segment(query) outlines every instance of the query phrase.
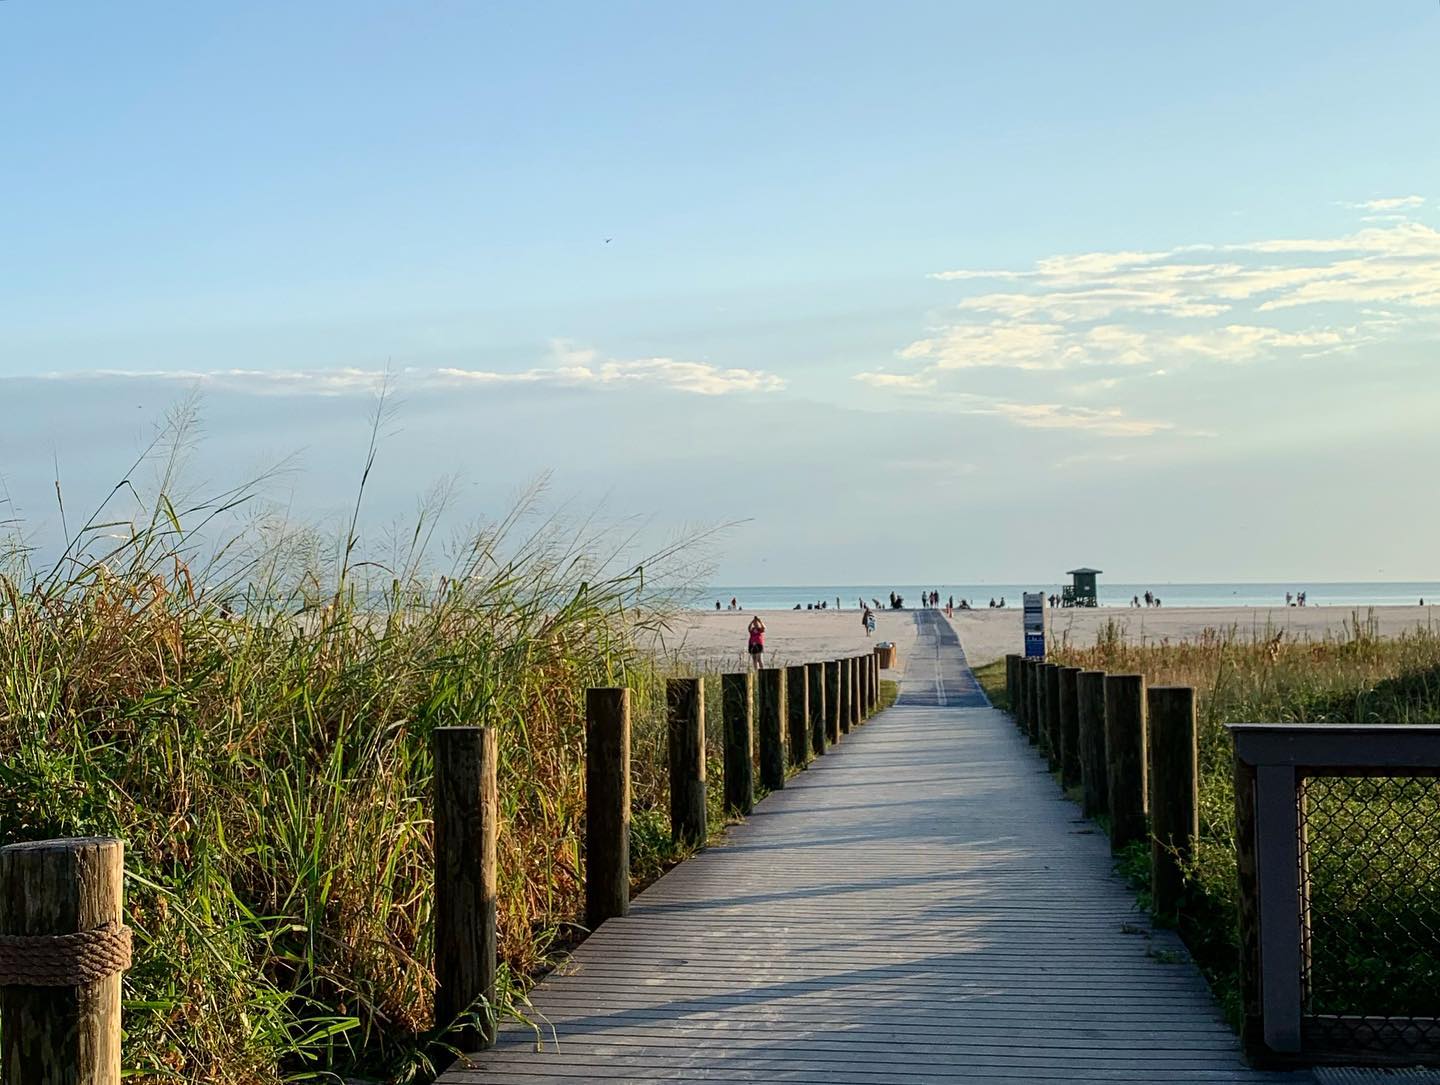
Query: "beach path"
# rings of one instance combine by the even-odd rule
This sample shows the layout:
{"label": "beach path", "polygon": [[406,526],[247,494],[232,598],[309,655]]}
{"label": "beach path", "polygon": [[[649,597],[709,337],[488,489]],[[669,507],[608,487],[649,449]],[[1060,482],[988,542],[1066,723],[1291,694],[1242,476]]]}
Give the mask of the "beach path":
{"label": "beach path", "polygon": [[1112,870],[1106,839],[1067,802],[1007,716],[989,707],[971,675],[951,626],[937,612],[920,612],[899,700],[759,804],[753,816],[716,845],[676,868],[635,899],[629,917],[609,921],[577,950],[572,963],[533,992],[540,1033],[507,1022],[495,1047],[442,1076],[445,1085],[508,1082],[748,1081],[872,1085],[955,1082],[1309,1082],[1309,1074],[1264,1074],[1247,1068],[1202,979],[1174,935],[1152,929]]}

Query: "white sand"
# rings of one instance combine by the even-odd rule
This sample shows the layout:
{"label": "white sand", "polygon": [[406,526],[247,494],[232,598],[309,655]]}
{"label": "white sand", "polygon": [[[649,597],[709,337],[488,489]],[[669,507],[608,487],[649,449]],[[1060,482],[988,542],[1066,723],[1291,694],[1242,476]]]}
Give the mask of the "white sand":
{"label": "white sand", "polygon": [[[732,671],[749,667],[747,628],[752,617],[758,615],[766,625],[766,665],[791,665],[864,653],[885,640],[897,644],[900,667],[916,636],[912,611],[876,611],[876,632],[868,639],[862,626],[861,610],[815,611],[770,610],[729,612],[685,611],[657,647],[662,653],[673,653],[707,671]],[[885,677],[897,676],[887,671]]]}
{"label": "white sand", "polygon": [[[1288,635],[1317,639],[1337,635],[1358,618],[1362,626],[1373,621],[1377,634],[1388,637],[1423,625],[1440,632],[1440,607],[1397,606],[1368,608],[1318,607],[1106,608],[1047,611],[1051,643],[1063,638],[1078,646],[1093,643],[1099,630],[1111,619],[1122,627],[1127,638],[1135,642],[1179,641],[1197,636],[1206,630],[1237,630],[1242,637],[1284,630]],[[731,670],[746,666],[746,626],[756,612],[767,623],[767,663],[785,665],[863,652],[877,641],[890,640],[898,645],[901,669],[915,636],[913,611],[876,611],[877,627],[874,639],[865,638],[858,609],[839,611],[797,611],[686,612],[676,622],[662,647],[708,670]],[[1022,649],[1021,611],[1016,607],[1003,610],[956,611],[951,622],[972,665],[979,666]]]}
{"label": "white sand", "polygon": [[[1319,639],[1340,635],[1357,620],[1363,628],[1373,621],[1376,634],[1389,637],[1424,626],[1440,631],[1440,607],[1396,606],[1366,608],[1316,607],[1194,607],[1062,609],[1047,611],[1047,639],[1051,644],[1063,641],[1082,646],[1091,645],[1107,622],[1115,621],[1129,641],[1137,643],[1191,640],[1207,630],[1236,631],[1243,637],[1272,635],[1280,630],[1295,638]],[[1021,649],[1021,613],[1017,610],[956,612],[953,623],[972,665],[980,665]]]}

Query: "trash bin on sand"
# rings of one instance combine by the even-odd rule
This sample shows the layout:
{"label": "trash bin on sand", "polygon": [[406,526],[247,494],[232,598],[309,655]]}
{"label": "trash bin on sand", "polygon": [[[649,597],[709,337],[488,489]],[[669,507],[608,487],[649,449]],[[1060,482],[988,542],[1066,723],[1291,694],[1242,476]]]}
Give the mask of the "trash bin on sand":
{"label": "trash bin on sand", "polygon": [[891,642],[881,642],[874,647],[874,653],[877,658],[879,667],[883,670],[892,669],[896,666],[897,658],[896,646]]}

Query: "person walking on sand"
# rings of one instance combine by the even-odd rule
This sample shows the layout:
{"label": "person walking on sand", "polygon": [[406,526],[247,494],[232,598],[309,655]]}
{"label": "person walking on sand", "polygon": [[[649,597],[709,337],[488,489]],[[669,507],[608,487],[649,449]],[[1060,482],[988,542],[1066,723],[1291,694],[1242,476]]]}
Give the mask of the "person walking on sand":
{"label": "person walking on sand", "polygon": [[862,617],[862,624],[865,630],[868,639],[873,633],[876,623],[874,612],[866,605]]}
{"label": "person walking on sand", "polygon": [[750,655],[755,669],[763,669],[764,640],[765,626],[763,622],[758,616],[754,616],[749,624],[748,631],[748,651]]}

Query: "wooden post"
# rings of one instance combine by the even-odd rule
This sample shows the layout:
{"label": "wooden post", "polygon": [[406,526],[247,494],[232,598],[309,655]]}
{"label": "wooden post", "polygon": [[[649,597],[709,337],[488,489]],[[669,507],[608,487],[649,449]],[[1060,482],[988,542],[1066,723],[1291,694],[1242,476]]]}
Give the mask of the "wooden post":
{"label": "wooden post", "polygon": [[804,768],[809,759],[809,706],[806,668],[803,664],[787,667],[785,680],[790,764],[797,768]]}
{"label": "wooden post", "polygon": [[1018,661],[1016,669],[1017,699],[1017,724],[1022,734],[1029,738],[1030,734],[1029,720],[1030,716],[1030,665],[1028,660],[1023,658]]}
{"label": "wooden post", "polygon": [[866,671],[866,657],[858,654],[854,659],[857,695],[856,700],[856,709],[857,723],[865,721],[869,716],[868,703],[868,679]]}
{"label": "wooden post", "polygon": [[1020,657],[1017,653],[1006,654],[1006,690],[1009,710],[1017,726],[1023,727],[1023,722],[1021,718],[1018,682],[1018,672]]}
{"label": "wooden post", "polygon": [[1066,789],[1079,786],[1081,779],[1081,767],[1079,745],[1077,678],[1080,672],[1079,667],[1060,667],[1059,672],[1059,701],[1061,776],[1062,786]]}
{"label": "wooden post", "polygon": [[851,729],[851,702],[853,695],[853,682],[851,676],[851,659],[843,657],[837,661],[840,678],[840,695],[839,699],[840,713],[840,729],[842,734],[848,734]]}
{"label": "wooden post", "polygon": [[630,878],[630,718],[629,691],[625,688],[589,688],[586,697],[586,925],[592,931],[608,919],[628,914]]}
{"label": "wooden post", "polygon": [[858,714],[861,723],[870,718],[870,656],[855,656],[855,686],[860,692],[860,696],[854,698],[858,706]]}
{"label": "wooden post", "polygon": [[753,701],[754,671],[724,673],[721,678],[723,738],[723,793],[725,810],[734,815],[747,816],[752,812],[754,803],[753,732]]}
{"label": "wooden post", "polygon": [[1060,668],[1057,664],[1045,663],[1042,668],[1044,687],[1044,722],[1045,744],[1049,766],[1052,772],[1059,770],[1061,761],[1060,691],[1059,672]]}
{"label": "wooden post", "polygon": [[1239,983],[1241,1006],[1240,1040],[1243,1051],[1254,1062],[1270,1053],[1264,1039],[1264,1024],[1261,982],[1261,949],[1256,824],[1256,767],[1242,761],[1237,752],[1233,765],[1236,820],[1235,840],[1237,864],[1237,902],[1239,949]]}
{"label": "wooden post", "polygon": [[1035,682],[1036,727],[1038,739],[1037,744],[1041,752],[1049,758],[1048,712],[1046,703],[1048,690],[1046,663],[1040,661],[1035,664],[1036,677]]}
{"label": "wooden post", "polygon": [[[119,1085],[121,1066],[121,972],[75,986],[8,986],[0,989],[0,1083],[16,1085]],[[80,838],[13,844],[0,849],[0,933],[9,936],[48,936],[85,933],[110,925],[123,926],[123,843],[114,838]]]}
{"label": "wooden post", "polygon": [[1105,735],[1105,697],[1104,693],[1105,673],[1100,671],[1082,671],[1077,678],[1077,699],[1082,790],[1084,815],[1092,817],[1108,813],[1108,789]]}
{"label": "wooden post", "polygon": [[841,731],[841,699],[842,687],[839,664],[837,659],[823,662],[825,689],[824,707],[825,712],[827,740],[832,745],[839,742]]}
{"label": "wooden post", "polygon": [[851,694],[850,699],[850,720],[852,729],[858,727],[862,721],[861,704],[860,658],[852,656],[849,661],[850,667]]}
{"label": "wooden post", "polygon": [[822,756],[826,751],[825,709],[826,705],[823,663],[813,662],[805,665],[810,719],[810,741],[813,756]]}
{"label": "wooden post", "polygon": [[877,650],[872,650],[871,657],[872,692],[872,702],[875,708],[879,710],[880,696],[880,658]]}
{"label": "wooden post", "polygon": [[667,682],[668,748],[672,840],[698,846],[705,844],[707,836],[706,770],[703,686],[699,678],[669,678]]}
{"label": "wooden post", "polygon": [[1152,763],[1152,894],[1155,913],[1165,922],[1177,922],[1184,902],[1185,874],[1198,834],[1198,762],[1195,693],[1192,687],[1165,686],[1148,689],[1147,712],[1150,731]]}
{"label": "wooden post", "polygon": [[450,1032],[448,1042],[462,1050],[491,1047],[495,1036],[498,789],[496,779],[498,753],[494,727],[436,727],[432,738],[435,772],[434,843],[434,908],[435,1024],[444,1028],[470,1014],[478,1018],[478,1025],[463,1023]]}
{"label": "wooden post", "polygon": [[785,747],[783,723],[786,713],[785,670],[778,668],[764,668],[759,673],[758,745],[759,759],[759,776],[761,785],[772,791],[783,789],[785,785]]}
{"label": "wooden post", "polygon": [[1027,724],[1030,742],[1043,750],[1043,692],[1042,672],[1043,660],[1033,659],[1028,662]]}
{"label": "wooden post", "polygon": [[1105,702],[1107,765],[1107,782],[1111,815],[1111,850],[1118,851],[1132,841],[1143,841],[1147,838],[1146,817],[1147,809],[1146,702],[1144,676],[1137,675],[1108,675],[1105,680]]}

